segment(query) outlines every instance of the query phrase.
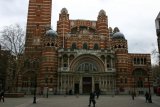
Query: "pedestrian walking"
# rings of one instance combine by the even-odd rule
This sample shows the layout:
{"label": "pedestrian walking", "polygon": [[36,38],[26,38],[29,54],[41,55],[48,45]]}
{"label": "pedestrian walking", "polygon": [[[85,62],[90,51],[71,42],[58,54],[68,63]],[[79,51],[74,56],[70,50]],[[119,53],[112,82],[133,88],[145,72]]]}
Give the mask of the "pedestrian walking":
{"label": "pedestrian walking", "polygon": [[149,92],[148,102],[151,103],[152,103],[152,101],[151,94]]}
{"label": "pedestrian walking", "polygon": [[100,89],[98,89],[96,90],[96,94],[97,100],[99,98],[100,94]]}
{"label": "pedestrian walking", "polygon": [[93,105],[93,107],[95,107],[96,102],[95,99],[95,93],[93,92],[90,93],[89,101],[89,105],[88,106],[90,107],[91,105],[91,101]]}
{"label": "pedestrian walking", "polygon": [[135,94],[135,92],[133,92],[131,93],[132,99],[133,100],[134,100]]}
{"label": "pedestrian walking", "polygon": [[4,91],[2,90],[0,94],[0,103],[2,99],[3,103],[4,101]]}
{"label": "pedestrian walking", "polygon": [[145,96],[146,102],[148,102],[149,98],[149,93],[147,92],[146,91]]}

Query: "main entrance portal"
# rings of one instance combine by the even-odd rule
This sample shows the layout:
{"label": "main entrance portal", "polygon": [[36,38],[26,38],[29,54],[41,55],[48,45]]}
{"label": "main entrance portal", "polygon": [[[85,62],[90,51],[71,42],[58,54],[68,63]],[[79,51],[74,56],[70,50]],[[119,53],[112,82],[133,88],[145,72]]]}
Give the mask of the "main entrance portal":
{"label": "main entrance portal", "polygon": [[92,77],[83,77],[83,93],[86,94],[90,93],[92,90]]}

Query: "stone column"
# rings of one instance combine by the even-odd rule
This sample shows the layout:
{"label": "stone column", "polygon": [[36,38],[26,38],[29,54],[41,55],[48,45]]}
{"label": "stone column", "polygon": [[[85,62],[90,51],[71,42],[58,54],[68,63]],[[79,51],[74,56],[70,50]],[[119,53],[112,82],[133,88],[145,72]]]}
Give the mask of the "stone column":
{"label": "stone column", "polygon": [[60,75],[61,82],[60,80],[61,84],[60,89],[60,93],[63,94],[62,89],[63,84],[62,83],[62,75]]}
{"label": "stone column", "polygon": [[107,58],[105,56],[105,71],[107,71],[107,62],[106,64]]}
{"label": "stone column", "polygon": [[80,82],[79,86],[80,84],[79,90],[81,95],[82,93],[82,87],[83,89],[82,84],[82,77],[81,75],[79,80]]}
{"label": "stone column", "polygon": [[67,84],[68,90],[69,91],[70,90],[70,86],[69,81],[70,79],[68,74],[67,78],[68,76],[68,84],[67,82],[68,86]]}
{"label": "stone column", "polygon": [[95,89],[95,85],[94,80],[94,76],[92,76],[92,93]]}
{"label": "stone column", "polygon": [[[60,82],[60,77],[58,73],[58,78],[57,85],[57,89],[58,95],[60,92],[60,84],[59,86]],[[57,94],[57,93],[56,92],[56,94]]]}
{"label": "stone column", "polygon": [[101,81],[101,76],[99,76],[99,88],[102,89],[101,83],[102,79]]}
{"label": "stone column", "polygon": [[113,58],[111,58],[111,68],[113,68]]}
{"label": "stone column", "polygon": [[73,84],[72,82],[72,90],[74,95],[75,93],[74,90],[75,92],[74,87],[74,83],[75,85],[74,80],[74,74],[72,77]]}
{"label": "stone column", "polygon": [[109,75],[109,81],[108,79],[109,83],[109,91],[111,91],[111,79]]}
{"label": "stone column", "polygon": [[[63,57],[62,55],[61,62],[61,67],[63,67]],[[61,70],[62,72],[62,69]]]}
{"label": "stone column", "polygon": [[67,55],[68,57],[68,62],[66,63],[68,63],[67,67],[69,68],[69,55]]}

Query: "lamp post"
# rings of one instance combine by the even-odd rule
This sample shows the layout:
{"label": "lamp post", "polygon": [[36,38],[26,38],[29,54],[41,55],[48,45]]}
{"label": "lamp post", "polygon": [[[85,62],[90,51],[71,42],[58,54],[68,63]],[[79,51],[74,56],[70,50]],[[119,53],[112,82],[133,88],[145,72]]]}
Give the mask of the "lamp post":
{"label": "lamp post", "polygon": [[148,102],[151,103],[152,103],[152,99],[150,86],[150,80],[149,76],[150,68],[148,67],[150,67],[149,63],[147,63],[147,67],[148,73],[147,72],[148,76],[147,74],[148,78],[148,85],[149,95]]}
{"label": "lamp post", "polygon": [[34,77],[34,91],[33,104],[37,103],[36,102],[36,96],[37,82],[37,73],[39,66],[39,62],[36,60],[33,61]]}
{"label": "lamp post", "polygon": [[37,82],[37,76],[35,72],[35,79],[34,83],[35,81],[34,86],[34,91],[33,104],[37,103],[36,102],[36,94]]}
{"label": "lamp post", "polygon": [[133,94],[136,95],[136,91],[135,90],[136,86],[135,75],[134,73],[134,89]]}
{"label": "lamp post", "polygon": [[46,97],[48,98],[48,76],[47,74],[46,79],[47,88],[47,92],[46,95],[47,93]]}

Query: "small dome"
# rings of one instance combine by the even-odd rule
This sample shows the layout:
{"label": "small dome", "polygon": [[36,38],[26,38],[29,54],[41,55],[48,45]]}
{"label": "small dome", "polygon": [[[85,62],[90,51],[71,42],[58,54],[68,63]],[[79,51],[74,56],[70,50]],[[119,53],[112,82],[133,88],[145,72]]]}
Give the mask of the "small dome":
{"label": "small dome", "polygon": [[117,32],[113,34],[112,39],[125,39],[124,34],[121,33],[121,32]]}
{"label": "small dome", "polygon": [[57,36],[57,32],[51,29],[47,31],[46,32],[46,36],[55,37]]}
{"label": "small dome", "polygon": [[62,8],[61,13],[65,13],[68,14],[68,10],[66,8]]}
{"label": "small dome", "polygon": [[120,32],[119,28],[117,27],[115,27],[113,31],[114,33],[119,32]]}
{"label": "small dome", "polygon": [[101,11],[100,9],[99,16],[105,15],[106,17],[106,12],[102,9]]}

